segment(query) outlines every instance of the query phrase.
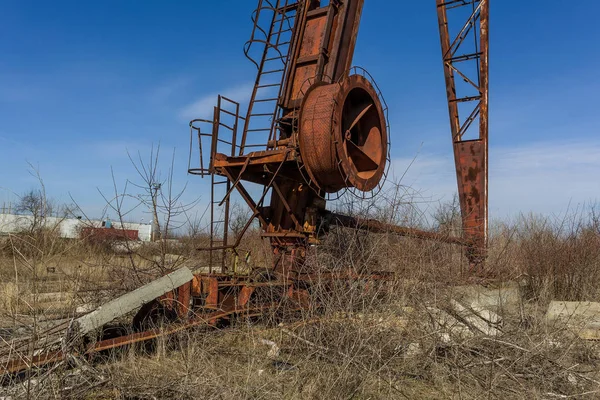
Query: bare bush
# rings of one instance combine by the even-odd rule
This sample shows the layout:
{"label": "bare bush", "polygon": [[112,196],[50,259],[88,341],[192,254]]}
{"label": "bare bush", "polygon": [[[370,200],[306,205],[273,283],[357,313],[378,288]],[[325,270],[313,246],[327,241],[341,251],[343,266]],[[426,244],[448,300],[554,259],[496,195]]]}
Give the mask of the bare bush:
{"label": "bare bush", "polygon": [[522,218],[516,240],[517,244],[516,255],[522,271],[527,274],[531,295],[544,303],[552,299],[569,300],[594,300],[598,298],[600,286],[600,239],[593,220],[586,215],[576,214],[555,222],[549,218],[531,216]]}

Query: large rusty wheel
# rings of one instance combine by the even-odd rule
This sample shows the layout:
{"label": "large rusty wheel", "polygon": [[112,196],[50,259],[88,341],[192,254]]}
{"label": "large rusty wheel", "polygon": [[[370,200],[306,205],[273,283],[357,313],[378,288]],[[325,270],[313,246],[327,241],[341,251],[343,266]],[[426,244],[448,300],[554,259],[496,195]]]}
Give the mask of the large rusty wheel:
{"label": "large rusty wheel", "polygon": [[381,103],[376,91],[367,79],[358,74],[349,76],[339,83],[329,84],[317,84],[310,88],[304,98],[299,117],[299,143],[301,156],[312,185],[328,193],[333,193],[345,188],[355,188],[364,192],[372,191],[379,183],[386,168],[388,139],[386,121]]}

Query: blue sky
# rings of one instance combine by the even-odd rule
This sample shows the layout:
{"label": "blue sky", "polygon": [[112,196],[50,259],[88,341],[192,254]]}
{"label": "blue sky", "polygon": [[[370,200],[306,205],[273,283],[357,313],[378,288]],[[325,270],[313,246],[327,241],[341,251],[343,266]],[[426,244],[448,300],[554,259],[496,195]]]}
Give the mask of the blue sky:
{"label": "blue sky", "polygon": [[[71,194],[91,216],[100,214],[104,203],[97,190],[111,191],[111,166],[119,183],[135,176],[125,151],[147,153],[152,144],[161,143],[167,169],[172,148],[176,148],[176,184],[188,183],[188,196],[205,196],[207,187],[199,178],[186,176],[190,117],[207,115],[220,92],[244,103],[249,96],[256,68],[243,56],[242,48],[251,31],[250,13],[257,4],[252,0],[226,2],[190,1],[51,1],[3,0],[0,5],[0,172],[0,204],[37,185],[28,170],[28,162],[38,166],[50,196],[67,203]],[[526,2],[513,0],[491,1],[490,54],[490,212],[492,217],[513,216],[521,212],[557,213],[599,197],[600,146],[598,101],[600,60],[600,28],[587,17],[600,13],[600,3],[589,0],[573,2]],[[400,177],[416,155],[415,161],[403,180],[433,202],[450,199],[456,187],[434,0],[402,1],[366,0],[353,64],[367,68],[377,81],[391,110],[393,171]]]}

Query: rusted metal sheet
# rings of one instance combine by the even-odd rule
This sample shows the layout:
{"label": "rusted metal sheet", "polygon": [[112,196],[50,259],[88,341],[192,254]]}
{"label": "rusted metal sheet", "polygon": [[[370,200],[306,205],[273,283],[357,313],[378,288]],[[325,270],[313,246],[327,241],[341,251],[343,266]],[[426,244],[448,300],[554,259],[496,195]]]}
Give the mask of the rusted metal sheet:
{"label": "rusted metal sheet", "polygon": [[176,303],[177,314],[179,318],[183,319],[187,318],[187,316],[190,310],[191,292],[192,291],[191,282],[188,282],[183,285],[177,289],[177,305]]}
{"label": "rusted metal sheet", "polygon": [[303,62],[310,61],[306,59],[317,57],[322,46],[324,38],[324,33],[327,21],[327,8],[322,8],[317,11],[323,10],[326,13],[321,13],[319,16],[307,19],[304,34],[301,40],[299,52],[299,59],[296,64],[303,64]]}
{"label": "rusted metal sheet", "polygon": [[350,68],[364,0],[347,0],[343,1],[331,1],[328,5],[321,7],[319,1],[303,1],[303,11],[297,17],[296,28],[294,32],[291,61],[287,68],[286,77],[281,105],[284,109],[291,109],[299,106],[306,92],[312,84],[321,82],[332,83],[341,80]]}
{"label": "rusted metal sheet", "polygon": [[463,215],[463,229],[464,237],[470,242],[480,248],[485,245],[486,227],[485,186],[486,182],[485,177],[485,154],[484,141],[480,139],[475,140],[454,142],[455,153],[457,158],[457,175],[461,183],[459,186],[459,196],[460,204]]}

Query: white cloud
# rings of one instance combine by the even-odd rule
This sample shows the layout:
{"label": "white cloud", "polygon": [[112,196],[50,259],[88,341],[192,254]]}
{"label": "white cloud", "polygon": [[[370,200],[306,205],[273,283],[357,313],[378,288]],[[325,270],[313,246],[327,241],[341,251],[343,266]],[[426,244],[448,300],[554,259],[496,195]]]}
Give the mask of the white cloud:
{"label": "white cloud", "polygon": [[184,88],[192,83],[192,78],[185,76],[181,76],[164,81],[149,91],[149,98],[152,102],[160,104],[165,103],[170,101]]}
{"label": "white cloud", "polygon": [[[511,147],[502,146],[490,147],[489,196],[490,216],[495,217],[513,216],[521,212],[552,213],[558,214],[566,212],[568,208],[600,199],[600,181],[598,177],[600,170],[600,141],[595,140],[564,142],[551,141]],[[405,173],[402,183],[420,192],[424,197],[433,200],[450,200],[456,191],[456,177],[452,152],[442,154],[419,154],[410,168],[407,168],[413,159],[405,158],[394,159],[392,164],[393,174],[398,177]]]}
{"label": "white cloud", "polygon": [[239,103],[244,106],[251,97],[254,84],[251,82],[228,88],[218,93],[213,93],[203,96],[192,103],[182,108],[179,113],[179,117],[183,120],[188,121],[195,118],[204,118],[209,119],[212,117],[213,109],[217,102],[217,98],[219,94]]}

